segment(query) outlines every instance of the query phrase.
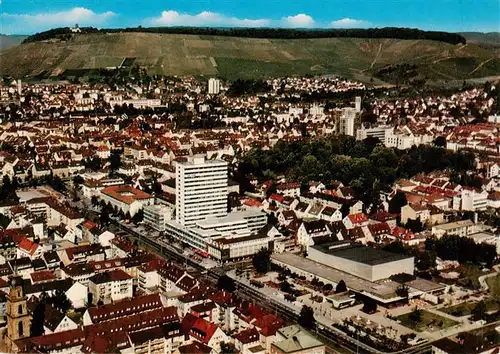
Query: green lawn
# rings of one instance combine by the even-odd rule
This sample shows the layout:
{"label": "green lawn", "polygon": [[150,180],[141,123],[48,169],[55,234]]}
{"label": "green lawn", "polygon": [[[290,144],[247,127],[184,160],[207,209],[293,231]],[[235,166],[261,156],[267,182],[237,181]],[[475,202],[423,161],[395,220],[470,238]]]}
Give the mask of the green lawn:
{"label": "green lawn", "polygon": [[453,316],[458,317],[466,316],[470,315],[476,304],[475,302],[463,302],[463,303],[440,309],[440,311]]}
{"label": "green lawn", "polygon": [[422,311],[421,322],[415,322],[410,319],[410,313],[399,316],[395,319],[402,324],[402,325],[417,331],[435,331],[444,329],[458,324],[458,322],[449,319],[444,317],[439,316],[430,312]]}

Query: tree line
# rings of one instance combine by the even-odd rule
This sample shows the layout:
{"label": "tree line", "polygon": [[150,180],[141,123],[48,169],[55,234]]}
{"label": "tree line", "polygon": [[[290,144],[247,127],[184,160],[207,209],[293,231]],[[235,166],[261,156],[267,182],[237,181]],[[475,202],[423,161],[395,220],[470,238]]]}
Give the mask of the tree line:
{"label": "tree line", "polygon": [[[266,150],[259,148],[254,148],[244,155],[240,163],[237,175],[241,180],[245,176],[252,175],[262,180],[272,179],[280,175],[284,175],[290,180],[300,182],[304,184],[312,180],[321,181],[327,185],[333,180],[338,180],[354,189],[366,206],[379,201],[380,192],[391,188],[392,184],[399,178],[408,178],[422,172],[427,173],[437,170],[448,169],[459,172],[473,169],[475,165],[473,154],[465,152],[454,152],[441,148],[428,145],[415,146],[408,150],[400,150],[383,146],[377,138],[368,138],[362,141],[357,141],[354,137],[333,135],[328,135],[323,137],[289,142],[279,141],[273,148]],[[243,187],[248,186],[244,181],[240,181]]]}
{"label": "tree line", "polygon": [[[99,29],[91,27],[80,27],[80,33],[126,33],[131,32],[173,34],[200,35],[253,38],[290,39],[338,38],[390,38],[408,40],[431,40],[454,44],[466,44],[466,40],[461,34],[438,31],[425,31],[417,29],[393,27],[362,29],[296,29],[274,28],[221,28],[199,27],[145,27],[139,26],[135,27],[108,29]],[[64,40],[71,38],[72,32],[69,27],[62,27],[34,34],[26,38],[22,43],[27,43],[58,38]]]}

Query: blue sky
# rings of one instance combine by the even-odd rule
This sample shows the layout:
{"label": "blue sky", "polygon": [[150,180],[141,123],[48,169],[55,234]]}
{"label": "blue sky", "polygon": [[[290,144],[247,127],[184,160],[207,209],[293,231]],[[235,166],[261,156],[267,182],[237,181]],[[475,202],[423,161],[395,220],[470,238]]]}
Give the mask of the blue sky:
{"label": "blue sky", "polygon": [[28,34],[56,27],[71,26],[77,23],[81,26],[107,27],[146,26],[206,26],[259,27],[330,28],[358,28],[395,26],[448,31],[500,31],[500,0],[251,0],[79,0],[0,0],[0,33],[13,34]]}

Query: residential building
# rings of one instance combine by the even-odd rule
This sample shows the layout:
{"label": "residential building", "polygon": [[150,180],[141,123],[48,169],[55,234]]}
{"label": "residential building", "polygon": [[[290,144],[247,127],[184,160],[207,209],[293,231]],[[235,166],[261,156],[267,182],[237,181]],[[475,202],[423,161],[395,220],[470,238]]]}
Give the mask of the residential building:
{"label": "residential building", "polygon": [[97,304],[100,300],[106,303],[132,297],[133,295],[133,278],[122,270],[118,269],[107,272],[99,273],[93,276],[89,280],[89,291],[93,296],[93,304]]}
{"label": "residential building", "polygon": [[406,224],[408,220],[415,220],[420,219],[421,223],[426,223],[430,219],[431,215],[431,209],[426,206],[419,204],[407,204],[401,208],[401,223]]}
{"label": "residential building", "polygon": [[361,125],[361,127],[357,130],[356,135],[356,139],[359,140],[363,140],[369,137],[376,138],[378,138],[383,144],[385,141],[385,139],[388,134],[392,131],[392,128],[384,126],[379,126],[367,128],[363,125]]}
{"label": "residential building", "polygon": [[458,221],[444,224],[436,225],[432,227],[432,234],[439,238],[446,234],[449,235],[455,235],[465,237],[475,233],[487,230],[492,228],[488,226],[481,223],[475,223],[471,220],[462,220]]}
{"label": "residential building", "polygon": [[483,210],[488,207],[488,191],[477,191],[473,189],[469,188],[464,188],[461,192],[461,209],[469,211]]}

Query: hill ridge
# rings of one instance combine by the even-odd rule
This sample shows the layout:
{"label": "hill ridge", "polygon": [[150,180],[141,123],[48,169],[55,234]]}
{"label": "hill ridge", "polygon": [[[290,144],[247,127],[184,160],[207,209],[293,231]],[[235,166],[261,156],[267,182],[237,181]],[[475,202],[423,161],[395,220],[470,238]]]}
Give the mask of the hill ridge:
{"label": "hill ridge", "polygon": [[313,74],[334,74],[368,82],[380,79],[386,82],[405,82],[413,80],[464,79],[496,75],[500,72],[500,48],[470,43],[466,45],[452,45],[447,43],[424,40],[374,39],[351,38],[273,39],[167,34],[139,33],[128,33],[88,34],[73,36],[66,41],[54,40],[27,43],[10,48],[0,54],[2,73],[18,77],[41,74],[45,76],[60,75],[67,69],[86,70],[105,68],[115,68],[121,65],[146,67],[151,74],[220,76],[228,79]]}

